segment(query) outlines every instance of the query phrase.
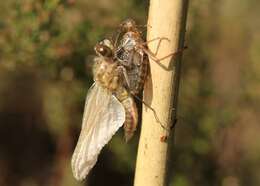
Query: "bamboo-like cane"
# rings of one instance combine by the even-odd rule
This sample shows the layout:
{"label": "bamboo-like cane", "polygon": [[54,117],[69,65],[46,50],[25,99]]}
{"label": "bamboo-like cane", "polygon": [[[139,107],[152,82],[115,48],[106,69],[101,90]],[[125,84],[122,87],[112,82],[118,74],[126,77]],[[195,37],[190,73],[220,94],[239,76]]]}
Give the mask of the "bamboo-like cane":
{"label": "bamboo-like cane", "polygon": [[[169,132],[160,126],[160,125],[156,120],[153,112],[144,105],[143,106],[142,125],[137,158],[134,186],[162,186],[166,185],[167,165],[167,155],[169,144]],[[186,20],[188,5],[188,0],[150,0],[148,23],[147,41],[160,37],[167,38],[170,40],[163,40],[159,46],[159,50],[157,54],[157,58],[165,56],[172,52],[182,48],[184,39]],[[155,110],[160,120],[169,131],[172,124],[172,116],[176,115],[178,90],[180,73],[180,56],[172,60],[170,57],[159,62],[170,69],[168,71],[159,65],[150,58],[151,77],[150,78],[145,86],[144,95],[144,100],[149,103]],[[153,41],[148,44],[151,51],[155,52],[157,48],[158,42]]]}

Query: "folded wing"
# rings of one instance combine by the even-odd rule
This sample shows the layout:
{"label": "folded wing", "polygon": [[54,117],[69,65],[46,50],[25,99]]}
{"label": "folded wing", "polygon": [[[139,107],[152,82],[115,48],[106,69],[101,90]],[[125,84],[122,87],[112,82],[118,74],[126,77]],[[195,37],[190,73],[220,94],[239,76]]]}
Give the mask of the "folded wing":
{"label": "folded wing", "polygon": [[71,163],[72,165],[72,170],[74,177],[78,180],[83,180],[95,164],[98,156],[101,150],[109,141],[115,133],[123,124],[125,120],[125,112],[124,108],[120,102],[113,96],[111,92],[103,88],[96,84],[94,84],[90,89],[87,96],[85,106],[81,131],[77,145],[73,154]]}

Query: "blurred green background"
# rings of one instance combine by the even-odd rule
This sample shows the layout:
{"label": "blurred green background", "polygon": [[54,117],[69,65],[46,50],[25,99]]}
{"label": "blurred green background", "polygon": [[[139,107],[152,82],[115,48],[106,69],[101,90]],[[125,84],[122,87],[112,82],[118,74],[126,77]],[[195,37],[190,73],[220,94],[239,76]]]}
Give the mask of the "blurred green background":
{"label": "blurred green background", "polygon": [[[85,96],[92,81],[90,56],[94,54],[93,47],[96,42],[113,34],[121,20],[129,17],[133,18],[140,24],[146,24],[149,0],[110,0],[9,0],[0,2],[0,186],[78,186],[82,185],[97,186],[105,185],[122,186],[133,186],[134,172],[139,131],[130,143],[125,144],[121,130],[104,149],[99,157],[98,162],[85,182],[77,182],[71,175],[70,160],[80,129]],[[197,0],[190,2],[187,27],[186,44],[190,47],[184,54],[181,84],[180,89],[178,121],[175,133],[175,143],[170,164],[173,170],[170,174],[170,186],[260,186],[260,64],[260,2],[256,0],[239,1],[235,0]]]}

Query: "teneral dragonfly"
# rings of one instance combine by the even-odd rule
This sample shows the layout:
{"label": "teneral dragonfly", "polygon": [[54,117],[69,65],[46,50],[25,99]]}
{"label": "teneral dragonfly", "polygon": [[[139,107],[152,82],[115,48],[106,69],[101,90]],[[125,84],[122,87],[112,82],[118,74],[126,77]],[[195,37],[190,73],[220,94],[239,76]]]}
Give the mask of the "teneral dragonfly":
{"label": "teneral dragonfly", "polygon": [[[101,41],[96,45],[96,51],[105,58],[113,58],[113,61],[117,63],[121,73],[122,77],[122,81],[125,93],[126,92],[131,96],[135,96],[139,93],[142,88],[143,84],[142,75],[146,74],[146,68],[144,69],[142,68],[147,67],[141,63],[135,64],[130,64],[126,67],[119,59],[118,61],[118,56],[114,56],[116,55],[115,51],[115,47],[112,41],[108,39],[105,39]],[[136,129],[137,125],[137,120],[128,120],[131,122],[124,122],[125,140],[129,141],[133,135]],[[133,113],[135,114],[137,119],[137,111]],[[130,104],[134,106],[134,103]],[[139,66],[142,65],[143,67]]]}
{"label": "teneral dragonfly", "polygon": [[71,164],[74,177],[78,180],[83,180],[96,163],[99,154],[102,149],[109,141],[118,129],[125,123],[130,122],[137,123],[137,111],[135,103],[133,99],[126,89],[122,86],[120,65],[109,56],[109,49],[98,44],[95,48],[98,55],[95,60],[93,71],[94,73],[94,83],[89,90],[86,98],[81,131],[76,147],[73,154]]}
{"label": "teneral dragonfly", "polygon": [[[96,49],[101,49],[100,54],[104,57],[114,58],[114,59],[120,66],[121,71],[123,76],[123,84],[126,90],[137,99],[142,100],[138,96],[143,89],[144,83],[147,77],[148,67],[149,62],[148,57],[144,50],[146,46],[142,38],[141,33],[137,28],[136,23],[131,19],[124,21],[120,26],[119,43],[113,41],[108,39],[103,40],[97,45]],[[137,122],[125,122],[124,126],[125,134],[125,138],[127,142],[133,135],[135,130],[136,130]],[[157,116],[154,110],[153,110],[156,116]]]}

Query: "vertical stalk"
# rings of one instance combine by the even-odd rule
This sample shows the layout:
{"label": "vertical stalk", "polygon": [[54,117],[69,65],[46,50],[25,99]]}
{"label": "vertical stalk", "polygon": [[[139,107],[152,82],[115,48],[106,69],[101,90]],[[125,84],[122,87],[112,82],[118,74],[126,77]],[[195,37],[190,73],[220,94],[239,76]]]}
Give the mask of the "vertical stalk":
{"label": "vertical stalk", "polygon": [[[180,55],[173,60],[169,58],[160,61],[161,65],[167,67],[167,70],[159,65],[150,58],[150,68],[151,76],[145,86],[144,95],[144,100],[150,104],[155,109],[158,116],[163,125],[169,130],[162,128],[156,120],[152,111],[143,105],[142,126],[138,150],[134,186],[162,186],[166,185],[167,166],[167,157],[169,145],[169,133],[170,128],[172,124],[172,117],[175,118],[177,109],[177,102],[181,61]],[[147,41],[151,40],[158,37],[170,39],[168,40],[163,40],[159,46],[159,50],[157,54],[157,58],[163,57],[183,47],[187,12],[188,6],[188,0],[150,0],[149,14],[148,21]],[[155,52],[158,46],[158,42],[149,42],[149,49],[153,52]],[[166,135],[168,140],[165,140]]]}

